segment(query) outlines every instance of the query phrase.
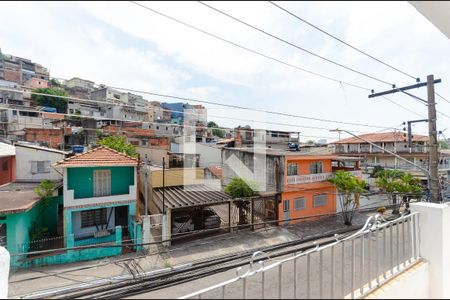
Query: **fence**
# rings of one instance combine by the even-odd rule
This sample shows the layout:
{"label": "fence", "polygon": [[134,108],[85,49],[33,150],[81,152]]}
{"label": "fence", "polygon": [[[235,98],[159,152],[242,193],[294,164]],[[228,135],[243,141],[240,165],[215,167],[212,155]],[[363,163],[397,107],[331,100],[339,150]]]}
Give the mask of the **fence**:
{"label": "fence", "polygon": [[256,256],[265,254],[261,252],[255,252],[246,272],[239,275],[242,269],[238,268],[236,272],[237,276],[229,280],[179,298],[179,299],[202,298],[213,298],[217,299],[234,298],[307,298],[361,298],[403,270],[416,263],[419,259],[418,246],[418,213],[402,216],[392,221],[381,223],[381,217],[377,216],[370,217],[363,228],[359,231],[352,235],[332,242],[322,246],[316,245],[308,250],[278,261],[269,259],[255,263]]}

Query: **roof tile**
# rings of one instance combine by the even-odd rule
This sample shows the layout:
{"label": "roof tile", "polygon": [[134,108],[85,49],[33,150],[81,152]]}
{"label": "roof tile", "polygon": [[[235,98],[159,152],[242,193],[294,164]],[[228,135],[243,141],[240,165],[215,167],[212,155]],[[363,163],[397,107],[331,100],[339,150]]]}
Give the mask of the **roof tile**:
{"label": "roof tile", "polygon": [[127,155],[107,147],[102,146],[93,149],[87,152],[70,157],[60,161],[55,164],[56,167],[78,167],[101,166],[137,166],[138,163],[136,158],[133,158]]}

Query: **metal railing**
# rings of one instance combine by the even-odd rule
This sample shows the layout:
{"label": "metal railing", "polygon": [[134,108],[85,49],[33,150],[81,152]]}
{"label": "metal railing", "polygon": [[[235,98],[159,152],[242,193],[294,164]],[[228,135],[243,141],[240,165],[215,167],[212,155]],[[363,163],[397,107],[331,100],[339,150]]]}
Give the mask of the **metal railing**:
{"label": "metal railing", "polygon": [[[325,181],[335,176],[333,172],[329,173],[320,173],[316,174],[300,175],[295,175],[287,176],[287,183],[290,184],[301,184],[317,182]],[[362,176],[362,171],[360,170],[357,170],[353,171],[347,171],[357,176]]]}
{"label": "metal railing", "polygon": [[419,260],[418,213],[408,214],[391,221],[381,223],[382,219],[379,215],[370,217],[362,229],[348,237],[340,238],[336,236],[336,240],[322,246],[316,245],[303,252],[296,253],[292,256],[276,261],[269,258],[256,262],[256,256],[265,253],[255,252],[245,272],[240,267],[236,271],[236,277],[193,293],[184,296],[177,299],[194,299],[209,298],[214,299],[237,298],[306,298],[362,298],[391,278],[414,264]]}

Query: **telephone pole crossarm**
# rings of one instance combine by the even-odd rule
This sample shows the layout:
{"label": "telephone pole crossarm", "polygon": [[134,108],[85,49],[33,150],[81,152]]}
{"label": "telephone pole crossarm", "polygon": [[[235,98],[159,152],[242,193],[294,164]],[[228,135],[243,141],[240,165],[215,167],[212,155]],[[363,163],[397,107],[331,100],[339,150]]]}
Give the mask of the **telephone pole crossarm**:
{"label": "telephone pole crossarm", "polygon": [[[395,88],[391,90],[377,93],[372,93],[372,94],[368,96],[368,98],[372,98],[386,95],[391,94],[398,92],[404,91],[416,88],[427,86],[428,83],[426,82],[421,82],[423,83],[419,83],[412,85],[408,86],[399,88]],[[432,82],[434,83],[441,83],[441,79],[437,79]]]}

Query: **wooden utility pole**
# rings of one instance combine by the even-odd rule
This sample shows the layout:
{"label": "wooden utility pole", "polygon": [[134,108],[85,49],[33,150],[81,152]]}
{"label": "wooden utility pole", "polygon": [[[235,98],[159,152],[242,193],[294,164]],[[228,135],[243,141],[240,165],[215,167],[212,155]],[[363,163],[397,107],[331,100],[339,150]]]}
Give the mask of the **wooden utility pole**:
{"label": "wooden utility pole", "polygon": [[435,98],[434,79],[433,75],[427,75],[427,87],[428,105],[429,145],[429,159],[430,183],[432,202],[442,202],[442,196],[440,192],[440,188],[438,172],[439,156],[438,149],[436,117]]}
{"label": "wooden utility pole", "polygon": [[[373,93],[367,97],[372,98],[398,92],[404,93],[418,100],[423,102],[427,105],[428,109],[429,139],[429,165],[427,177],[428,177],[428,185],[431,195],[431,202],[442,202],[442,197],[440,189],[438,174],[438,150],[436,122],[437,120],[436,116],[434,84],[442,82],[440,78],[435,80],[433,75],[427,75],[427,82],[420,82],[413,85],[400,88],[393,86],[392,90],[377,93]],[[405,91],[412,89],[418,88],[427,86],[427,91],[428,99],[425,100]]]}

